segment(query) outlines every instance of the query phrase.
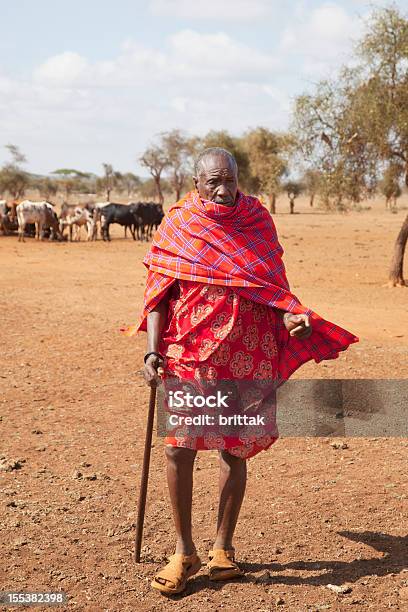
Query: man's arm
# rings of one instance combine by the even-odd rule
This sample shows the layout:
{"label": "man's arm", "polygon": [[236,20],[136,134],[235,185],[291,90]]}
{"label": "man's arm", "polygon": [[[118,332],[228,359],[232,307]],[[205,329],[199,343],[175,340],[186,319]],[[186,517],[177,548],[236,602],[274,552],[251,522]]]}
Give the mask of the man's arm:
{"label": "man's arm", "polygon": [[[167,292],[158,305],[147,314],[147,349],[146,354],[153,352],[158,353],[159,349],[161,335],[167,318],[169,293]],[[145,363],[144,374],[147,383],[151,386],[157,385],[160,380],[160,374],[162,373],[163,359],[157,355],[150,355]]]}

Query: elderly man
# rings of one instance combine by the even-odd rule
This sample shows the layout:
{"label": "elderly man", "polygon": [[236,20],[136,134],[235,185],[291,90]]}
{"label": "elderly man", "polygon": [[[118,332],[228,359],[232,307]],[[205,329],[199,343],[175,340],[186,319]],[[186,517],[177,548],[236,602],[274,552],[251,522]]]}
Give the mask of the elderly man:
{"label": "elderly man", "polygon": [[[138,325],[124,331],[130,336],[140,330],[147,331],[147,352],[145,356],[145,378],[150,386],[174,377],[182,381],[208,381],[216,388],[218,381],[229,379],[242,382],[274,381],[273,390],[269,389],[257,404],[273,421],[275,405],[273,391],[307,360],[334,359],[358,338],[306,308],[290,290],[281,256],[283,252],[271,216],[258,200],[239,191],[237,164],[229,152],[219,147],[203,150],[196,162],[194,182],[196,188],[171,208],[153,240],[151,248],[144,261],[148,269],[144,308]],[[208,571],[210,580],[226,580],[243,574],[235,560],[233,537],[246,487],[246,461],[274,443],[279,435],[274,427],[256,436],[243,434],[221,435],[204,431],[202,435],[193,435],[182,426],[166,437],[167,478],[176,532],[176,548],[168,563],[153,579],[152,587],[166,594],[178,593],[185,589],[187,579],[199,571],[201,563],[192,538],[191,514],[194,459],[198,450],[218,449],[220,465],[218,522],[214,545],[209,553]],[[241,414],[254,398],[244,394],[240,398]]]}

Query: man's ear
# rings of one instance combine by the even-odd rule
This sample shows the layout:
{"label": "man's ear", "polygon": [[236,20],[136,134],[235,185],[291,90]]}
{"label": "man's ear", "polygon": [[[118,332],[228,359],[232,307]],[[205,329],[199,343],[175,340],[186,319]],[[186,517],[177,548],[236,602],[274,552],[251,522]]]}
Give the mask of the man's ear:
{"label": "man's ear", "polygon": [[198,183],[198,177],[192,176],[194,177],[192,177],[195,188],[197,189]]}

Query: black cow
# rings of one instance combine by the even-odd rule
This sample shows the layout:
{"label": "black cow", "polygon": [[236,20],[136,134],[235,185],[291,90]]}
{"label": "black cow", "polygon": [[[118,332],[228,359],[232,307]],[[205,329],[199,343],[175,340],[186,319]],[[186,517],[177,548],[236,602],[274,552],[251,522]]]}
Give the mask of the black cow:
{"label": "black cow", "polygon": [[162,204],[152,203],[147,204],[150,210],[149,226],[148,230],[150,234],[150,237],[152,237],[153,229],[157,230],[163,219],[165,215]]}
{"label": "black cow", "polygon": [[157,229],[164,217],[163,205],[151,202],[143,203],[132,204],[133,207],[136,214],[140,220],[140,224],[137,230],[137,235],[139,239],[139,230],[140,228],[140,239],[143,240],[143,239],[147,240],[152,237],[153,228]]}
{"label": "black cow", "polygon": [[109,226],[113,223],[117,223],[120,225],[130,229],[133,239],[136,240],[135,233],[135,227],[140,226],[140,219],[135,208],[131,205],[126,205],[114,203],[110,203],[100,209],[101,213],[102,230],[103,240],[111,240],[109,232]]}

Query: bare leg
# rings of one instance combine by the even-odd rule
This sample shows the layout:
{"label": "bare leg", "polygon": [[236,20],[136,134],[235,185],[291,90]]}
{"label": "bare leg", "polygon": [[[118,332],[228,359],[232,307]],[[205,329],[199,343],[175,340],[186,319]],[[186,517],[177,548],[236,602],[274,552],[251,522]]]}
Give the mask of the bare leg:
{"label": "bare leg", "polygon": [[232,541],[245,492],[247,475],[247,469],[246,460],[232,455],[225,451],[220,451],[220,471],[219,488],[220,494],[218,514],[217,531],[214,548],[227,550],[233,548]]}
{"label": "bare leg", "polygon": [[192,504],[193,474],[193,468],[196,451],[191,449],[166,446],[165,450],[167,461],[167,480],[173,511],[174,522],[177,536],[176,553],[181,553],[189,555],[196,551],[192,538],[191,514]]}

